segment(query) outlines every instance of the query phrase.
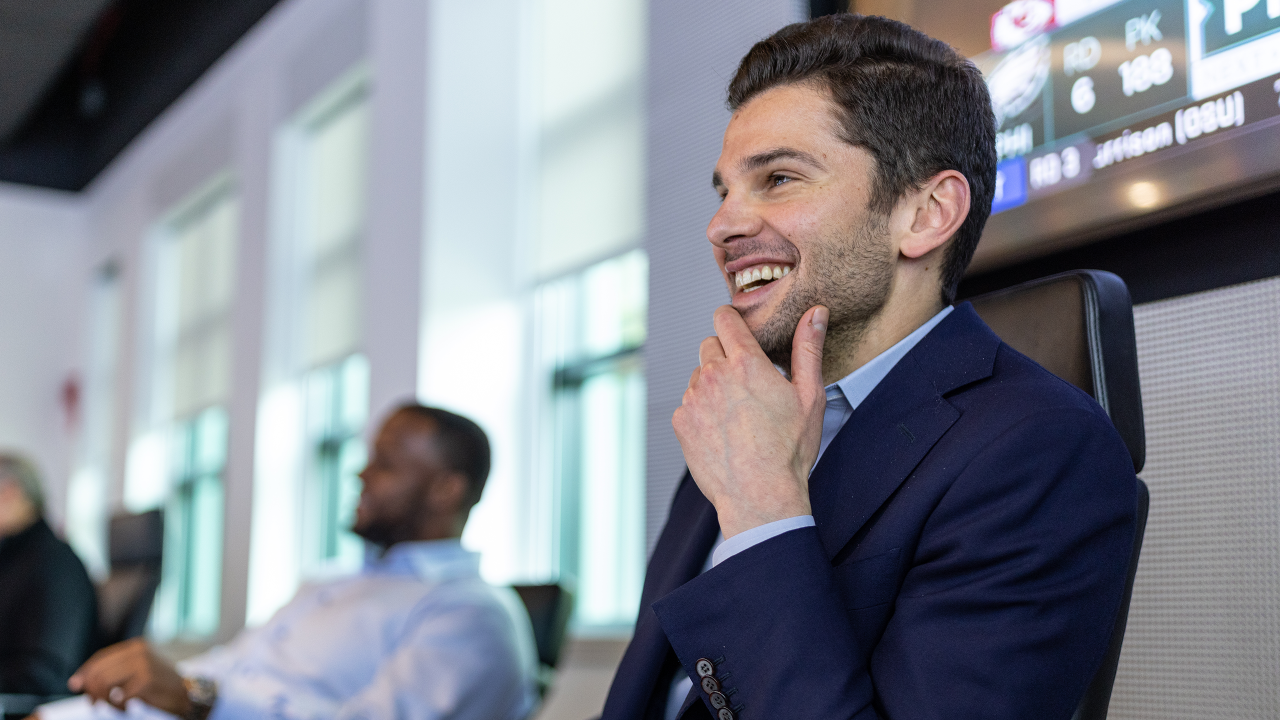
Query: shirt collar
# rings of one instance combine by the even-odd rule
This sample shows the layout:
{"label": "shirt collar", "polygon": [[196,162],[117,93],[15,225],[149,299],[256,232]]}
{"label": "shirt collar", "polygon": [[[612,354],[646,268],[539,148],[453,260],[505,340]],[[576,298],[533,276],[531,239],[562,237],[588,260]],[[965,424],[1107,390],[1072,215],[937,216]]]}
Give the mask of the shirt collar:
{"label": "shirt collar", "polygon": [[834,400],[837,392],[842,393],[851,410],[856,409],[859,405],[909,351],[953,310],[953,306],[947,306],[903,339],[842,379],[826,387],[828,402]]}
{"label": "shirt collar", "polygon": [[396,543],[379,556],[372,551],[366,557],[363,574],[415,576],[425,581],[434,582],[471,577],[479,577],[480,554],[464,549],[458,539],[439,540]]}

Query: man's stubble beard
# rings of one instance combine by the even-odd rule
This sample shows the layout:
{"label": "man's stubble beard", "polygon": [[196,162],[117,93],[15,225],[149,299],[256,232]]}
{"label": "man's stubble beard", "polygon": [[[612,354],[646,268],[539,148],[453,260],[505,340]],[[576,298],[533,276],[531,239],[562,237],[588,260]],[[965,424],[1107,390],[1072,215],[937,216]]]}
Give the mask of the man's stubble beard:
{"label": "man's stubble beard", "polygon": [[420,499],[414,498],[405,505],[399,507],[394,515],[384,511],[380,516],[376,513],[361,527],[357,521],[350,530],[358,536],[367,541],[383,548],[388,548],[397,543],[414,538],[418,517],[426,511]]}
{"label": "man's stubble beard", "polygon": [[873,213],[853,231],[847,242],[816,242],[802,260],[809,268],[800,268],[792,288],[782,299],[778,307],[753,334],[770,361],[790,373],[793,339],[799,321],[808,310],[816,305],[825,305],[830,313],[824,347],[824,355],[848,353],[857,345],[868,326],[885,305],[891,288],[894,267],[886,248],[888,241],[887,219]]}

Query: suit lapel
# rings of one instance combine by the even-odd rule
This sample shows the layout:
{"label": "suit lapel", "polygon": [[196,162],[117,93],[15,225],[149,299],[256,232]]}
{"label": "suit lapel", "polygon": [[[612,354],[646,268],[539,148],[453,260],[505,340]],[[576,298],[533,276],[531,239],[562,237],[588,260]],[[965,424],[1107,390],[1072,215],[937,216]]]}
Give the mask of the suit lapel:
{"label": "suit lapel", "polygon": [[[958,307],[911,350],[860,405],[827,450],[810,479],[810,493],[817,529],[829,557],[834,557],[907,478],[918,463],[960,415],[944,396],[954,389],[990,376],[999,339],[983,324],[967,302]],[[676,494],[669,517],[652,556],[646,576],[635,634],[619,667],[603,713],[608,720],[642,717],[648,708],[661,718],[658,702],[665,701],[670,675],[660,676],[671,647],[651,604],[700,574],[720,527],[715,511],[686,472]],[[693,705],[687,696],[683,712]]]}
{"label": "suit lapel", "polygon": [[981,321],[968,303],[963,303],[919,342],[860,404],[827,449],[810,478],[810,498],[819,535],[828,557],[833,559],[898,488],[939,439],[959,417],[959,413],[943,396],[962,385],[990,377],[999,340]]}

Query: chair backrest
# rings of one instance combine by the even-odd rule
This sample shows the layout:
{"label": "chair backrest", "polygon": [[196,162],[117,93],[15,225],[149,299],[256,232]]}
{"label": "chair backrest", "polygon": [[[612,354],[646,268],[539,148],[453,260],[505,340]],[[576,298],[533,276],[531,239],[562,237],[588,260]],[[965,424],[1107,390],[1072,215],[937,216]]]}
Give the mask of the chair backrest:
{"label": "chair backrest", "polygon": [[110,574],[98,587],[99,615],[103,644],[108,645],[138,636],[144,632],[161,574],[163,551],[164,529],[162,510],[155,510],[139,514],[124,514],[113,517],[109,524],[109,544]]}
{"label": "chair backrest", "polygon": [[1093,270],[1079,270],[1043,278],[970,299],[976,311],[1004,342],[1092,396],[1106,410],[1130,452],[1136,472],[1141,470],[1145,461],[1145,439],[1131,299],[1124,281],[1112,273]]}
{"label": "chair backrest", "polygon": [[520,597],[529,614],[533,630],[540,662],[553,668],[557,665],[562,649],[574,603],[573,595],[569,590],[558,584],[544,584],[540,585],[517,585],[512,587]]}
{"label": "chair backrest", "polygon": [[530,618],[540,664],[538,681],[539,691],[545,697],[554,676],[554,669],[559,661],[574,603],[573,593],[558,583],[537,585],[517,585],[513,587],[525,606]]}
{"label": "chair backrest", "polygon": [[[1117,275],[1101,271],[1081,270],[1048,277],[970,299],[977,313],[1007,344],[1091,395],[1107,412],[1129,451],[1136,473],[1145,463],[1145,437],[1131,299],[1124,283]],[[1122,602],[1116,616],[1106,655],[1087,688],[1072,720],[1105,720],[1123,641],[1133,584],[1148,516],[1149,496],[1146,484],[1138,479],[1135,535]]]}

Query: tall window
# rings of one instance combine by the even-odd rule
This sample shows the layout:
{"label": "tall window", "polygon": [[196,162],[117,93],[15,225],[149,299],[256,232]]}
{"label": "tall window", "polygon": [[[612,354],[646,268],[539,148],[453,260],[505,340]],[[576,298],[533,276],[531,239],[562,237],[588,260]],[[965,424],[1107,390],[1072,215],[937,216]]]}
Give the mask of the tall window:
{"label": "tall window", "polygon": [[643,0],[541,0],[538,47],[537,162],[535,274],[545,279],[638,244],[643,226],[644,142],[643,87],[646,5]]}
{"label": "tall window", "polygon": [[[644,234],[646,0],[530,0],[518,17],[489,18],[473,3],[432,3],[427,192],[431,213],[427,227],[420,390],[423,400],[469,415],[483,425],[493,444],[494,464],[484,498],[470,515],[462,542],[483,553],[482,573],[494,583],[561,578],[577,586],[577,632],[622,632],[634,622],[644,557],[643,451],[644,379],[639,355],[645,324],[647,272],[640,248]],[[455,63],[479,46],[486,47],[486,63]],[[518,38],[518,43],[485,44],[496,34]]]}
{"label": "tall window", "polygon": [[179,205],[161,225],[155,245],[154,281],[153,430],[132,446],[126,501],[135,511],[162,504],[166,511],[164,567],[152,627],[159,637],[204,637],[216,632],[219,622],[223,503],[223,473],[227,449],[227,421],[224,406],[231,383],[231,321],[239,209],[231,180],[220,177]]}
{"label": "tall window", "polygon": [[218,629],[220,601],[223,511],[223,472],[226,460],[227,438],[227,414],[221,406],[214,406],[174,426],[172,455],[174,487],[166,511],[165,579],[169,586],[164,596],[176,633],[191,636],[208,636]]}
{"label": "tall window", "polygon": [[535,304],[539,325],[540,353],[549,395],[550,435],[543,440],[551,445],[550,476],[557,530],[553,546],[560,577],[578,589],[576,624],[580,631],[620,629],[633,623],[638,605],[644,567],[644,466],[645,386],[640,353],[645,338],[647,301],[647,262],[643,251],[635,250],[539,288]]}
{"label": "tall window", "polygon": [[266,372],[260,416],[249,593],[249,623],[261,622],[292,596],[301,580],[358,569],[363,557],[363,542],[350,531],[366,454],[363,437],[368,414],[369,366],[360,350],[363,289],[361,251],[365,229],[369,126],[367,72],[359,65],[333,83],[282,127],[277,138],[277,192],[272,199],[278,219],[271,252],[269,334],[264,365]]}
{"label": "tall window", "polygon": [[320,368],[308,373],[306,380],[307,436],[311,452],[306,461],[306,487],[304,491],[304,513],[303,574],[317,574],[333,569],[355,569],[363,558],[363,542],[350,531],[360,492],[360,483],[357,474],[366,464],[366,450],[362,434],[367,419],[369,370],[364,356],[356,354],[339,363]]}
{"label": "tall window", "polygon": [[362,292],[360,250],[365,221],[369,112],[364,72],[359,68],[302,111],[296,122],[296,180],[300,191],[296,230],[304,274],[303,317],[304,332],[302,365],[305,373],[306,436],[309,450],[305,466],[303,572],[335,564],[347,569],[357,568],[362,556],[360,540],[349,531],[360,486],[356,473],[364,466],[365,450],[361,436],[368,414],[368,363],[358,354]]}
{"label": "tall window", "polygon": [[578,633],[623,630],[634,622],[643,575],[644,551],[644,452],[645,388],[640,349],[644,339],[647,304],[647,261],[638,246],[643,234],[644,185],[643,80],[646,4],[641,0],[621,0],[605,3],[588,0],[541,0],[538,37],[537,180],[534,208],[535,232],[534,273],[542,281],[535,294],[536,317],[553,431],[539,441],[550,459],[540,465],[548,472],[553,515],[552,556],[561,577],[577,586],[576,626]]}

